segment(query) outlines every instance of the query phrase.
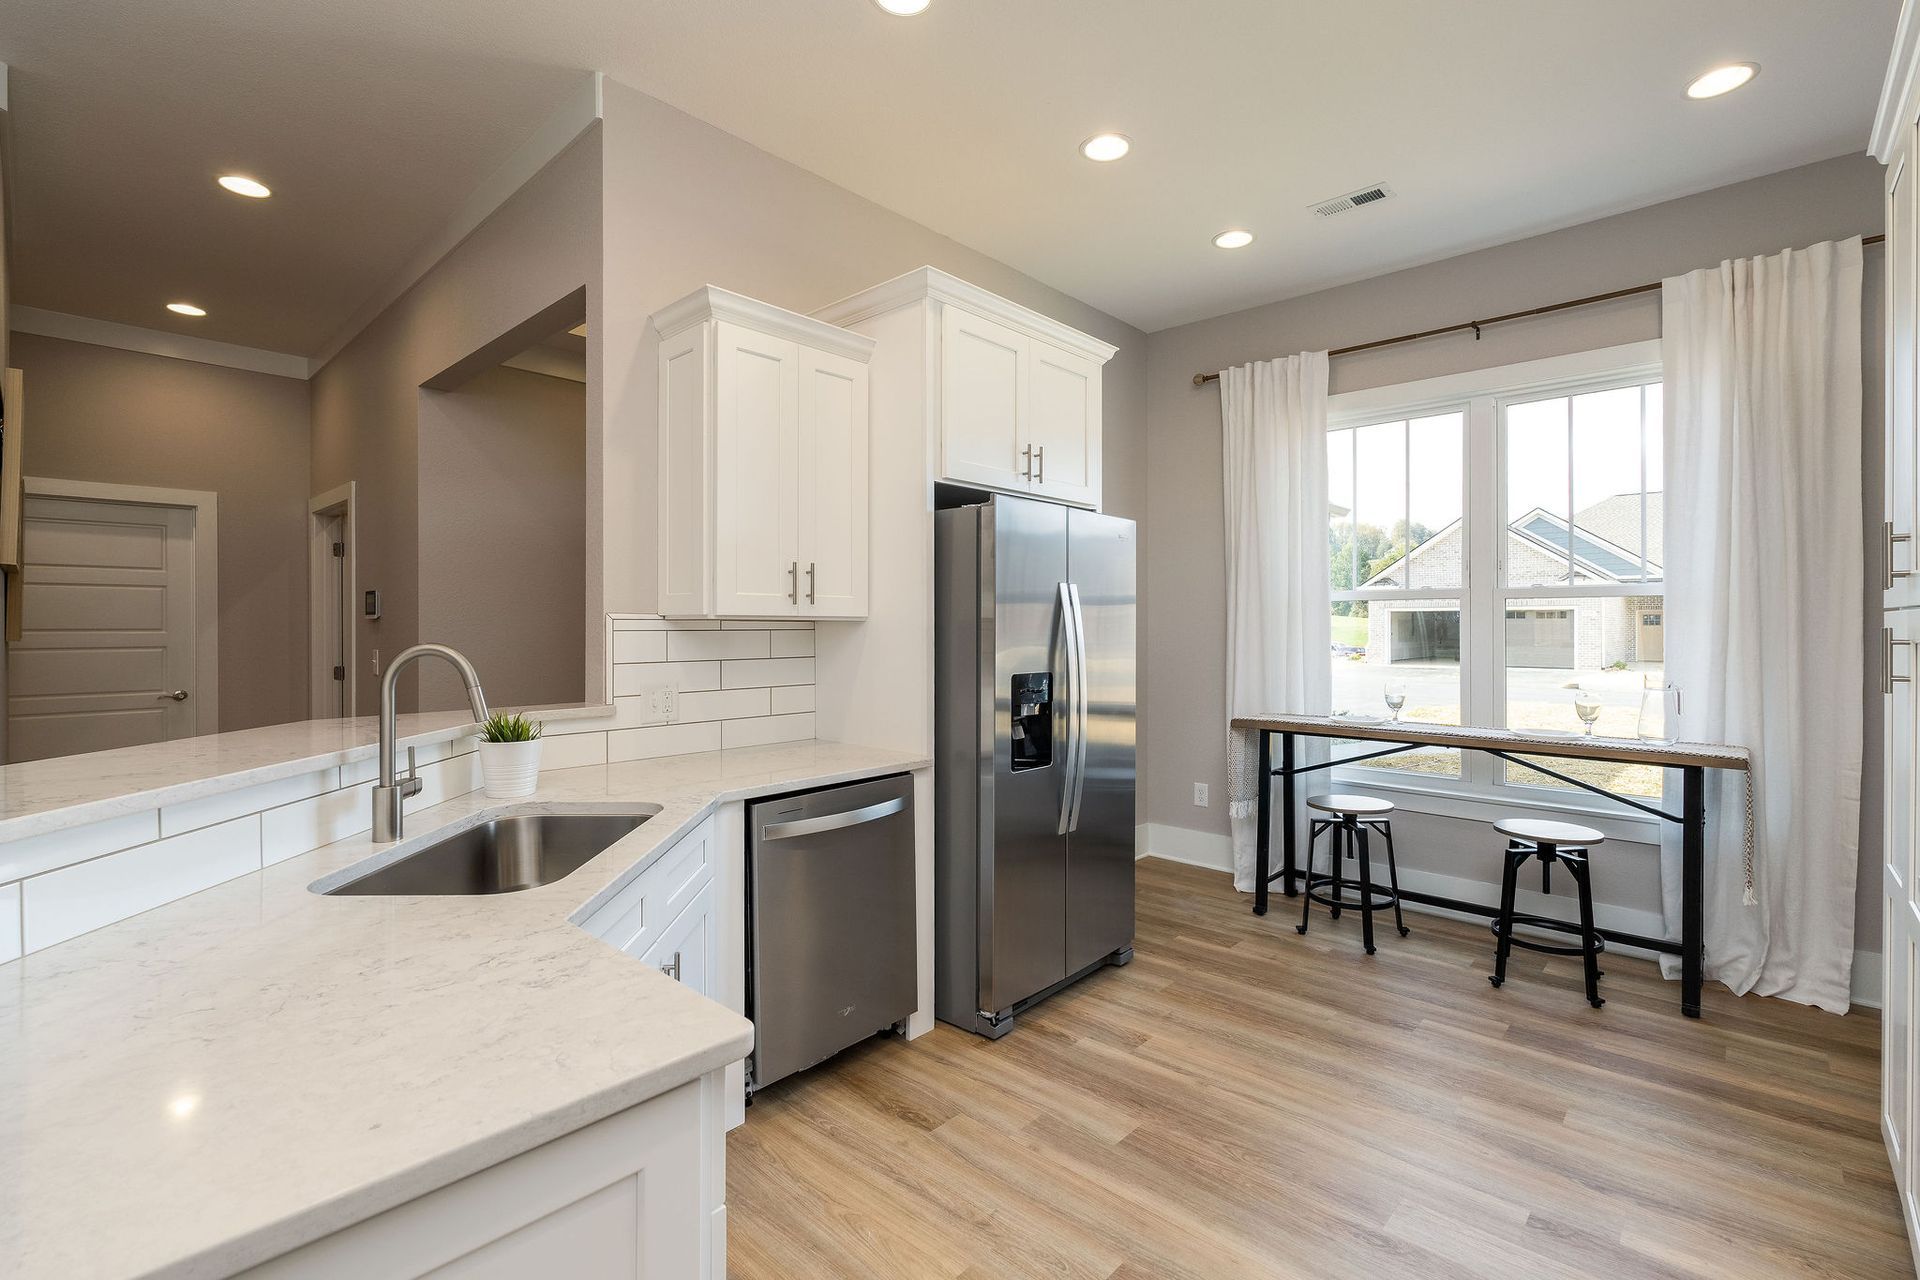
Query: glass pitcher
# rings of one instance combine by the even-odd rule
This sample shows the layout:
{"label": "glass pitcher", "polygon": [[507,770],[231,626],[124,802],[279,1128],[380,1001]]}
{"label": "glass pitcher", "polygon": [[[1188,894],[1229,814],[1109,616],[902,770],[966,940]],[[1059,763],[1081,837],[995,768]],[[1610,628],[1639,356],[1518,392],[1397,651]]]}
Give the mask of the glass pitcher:
{"label": "glass pitcher", "polygon": [[1674,741],[1680,714],[1681,702],[1680,693],[1674,685],[1663,682],[1660,676],[1648,675],[1643,677],[1643,690],[1638,723],[1638,737],[1645,742],[1670,743]]}

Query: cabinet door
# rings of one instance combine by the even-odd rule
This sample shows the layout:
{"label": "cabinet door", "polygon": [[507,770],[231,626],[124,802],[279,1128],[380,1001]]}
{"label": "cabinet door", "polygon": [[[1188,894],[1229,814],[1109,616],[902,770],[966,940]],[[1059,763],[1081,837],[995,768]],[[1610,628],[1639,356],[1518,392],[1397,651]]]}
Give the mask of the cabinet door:
{"label": "cabinet door", "polygon": [[941,475],[950,481],[1024,492],[1029,488],[1025,425],[1029,393],[1030,340],[1023,334],[950,305],[943,308],[941,375]]}
{"label": "cabinet door", "polygon": [[829,618],[862,618],[868,613],[869,431],[868,367],[845,357],[802,349],[799,376],[798,500],[800,516],[801,614]]}
{"label": "cabinet door", "polygon": [[1891,538],[1882,553],[1891,558],[1891,570],[1900,576],[1891,576],[1883,605],[1888,609],[1920,604],[1920,559],[1916,559],[1920,544],[1913,540],[1920,517],[1920,450],[1916,450],[1916,433],[1920,415],[1916,394],[1920,371],[1920,301],[1916,287],[1916,183],[1920,175],[1913,172],[1912,146],[1889,167],[1885,260],[1887,277],[1886,388],[1884,456],[1885,520],[1891,524]]}
{"label": "cabinet door", "polygon": [[727,322],[717,322],[716,499],[714,517],[714,612],[721,616],[780,616],[797,612],[798,577],[796,460],[799,350],[794,342],[759,334]]}
{"label": "cabinet door", "polygon": [[1100,498],[1102,431],[1102,368],[1099,363],[1040,341],[1032,342],[1027,439],[1022,444],[1032,446],[1032,493],[1058,501],[1097,508]]}
{"label": "cabinet door", "polygon": [[1882,1127],[1903,1199],[1912,1213],[1914,1160],[1913,1135],[1916,1078],[1914,1054],[1915,955],[1920,946],[1920,886],[1916,886],[1915,763],[1920,724],[1916,719],[1915,639],[1920,639],[1920,611],[1904,610],[1886,613],[1882,652],[1889,669],[1885,674],[1883,807],[1884,811],[1883,1062]]}
{"label": "cabinet door", "polygon": [[675,920],[665,928],[642,959],[675,976],[682,983],[710,998],[716,998],[717,959],[713,885],[710,881],[699,891]]}

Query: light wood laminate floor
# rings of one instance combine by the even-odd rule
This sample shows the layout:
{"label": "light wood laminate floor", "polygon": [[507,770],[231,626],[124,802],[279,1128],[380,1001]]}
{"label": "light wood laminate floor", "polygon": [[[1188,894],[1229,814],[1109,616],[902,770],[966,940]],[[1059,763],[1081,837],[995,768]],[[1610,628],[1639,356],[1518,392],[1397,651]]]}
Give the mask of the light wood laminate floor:
{"label": "light wood laminate floor", "polygon": [[729,1273],[737,1279],[1079,1277],[1119,1280],[1226,1280],[1233,1277],[1473,1278],[1906,1277],[1913,1274],[1876,1117],[1879,1024],[1870,1012],[1837,1017],[1708,985],[1704,1021],[1681,1018],[1674,989],[1646,962],[1608,956],[1601,1011],[1583,1002],[1577,960],[1517,952],[1505,990],[1489,987],[1492,941],[1485,927],[1410,915],[1411,938],[1382,929],[1376,958],[1361,953],[1355,917],[1332,923],[1318,907],[1309,936],[1296,935],[1297,901],[1276,897],[1273,914],[1257,920],[1219,874],[1148,859],[1140,865],[1136,962],[1096,975],[1027,1015],[997,1044],[941,1026],[918,1041],[876,1040],[761,1094],[729,1144]]}

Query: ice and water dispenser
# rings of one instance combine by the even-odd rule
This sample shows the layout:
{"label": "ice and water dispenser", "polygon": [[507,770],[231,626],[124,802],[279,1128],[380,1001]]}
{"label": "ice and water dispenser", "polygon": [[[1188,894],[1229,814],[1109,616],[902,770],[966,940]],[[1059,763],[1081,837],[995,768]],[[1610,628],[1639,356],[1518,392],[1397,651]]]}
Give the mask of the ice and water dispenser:
{"label": "ice and water dispenser", "polygon": [[1051,711],[1052,705],[1051,672],[1014,674],[1011,687],[1012,721],[1012,770],[1017,772],[1051,765],[1053,736]]}

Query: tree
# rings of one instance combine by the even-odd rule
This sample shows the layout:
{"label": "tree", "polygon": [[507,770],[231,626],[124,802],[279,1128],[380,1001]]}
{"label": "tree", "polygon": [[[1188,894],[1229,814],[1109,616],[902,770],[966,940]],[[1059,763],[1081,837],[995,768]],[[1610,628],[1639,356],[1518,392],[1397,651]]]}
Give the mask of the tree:
{"label": "tree", "polygon": [[[1422,524],[1395,521],[1391,534],[1376,525],[1342,521],[1329,525],[1330,588],[1335,591],[1354,589],[1376,577],[1404,557],[1411,546],[1419,546],[1432,536],[1432,531]],[[1336,616],[1367,617],[1366,601],[1334,601],[1333,612]],[[1358,563],[1358,581],[1355,581],[1356,559]]]}

